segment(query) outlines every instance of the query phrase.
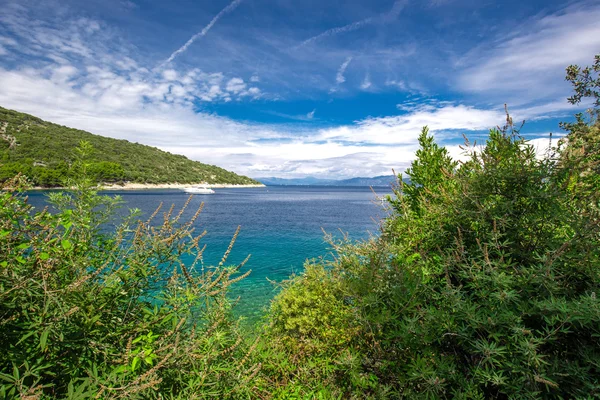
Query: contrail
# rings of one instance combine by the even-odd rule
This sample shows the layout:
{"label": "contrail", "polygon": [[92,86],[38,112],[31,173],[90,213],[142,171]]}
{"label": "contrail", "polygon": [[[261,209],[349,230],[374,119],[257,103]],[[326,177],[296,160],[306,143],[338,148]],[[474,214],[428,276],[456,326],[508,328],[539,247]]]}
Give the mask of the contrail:
{"label": "contrail", "polygon": [[243,0],[235,0],[223,9],[210,21],[208,25],[204,27],[201,31],[194,35],[180,48],[171,54],[171,55],[162,65],[169,63],[174,59],[180,54],[187,50],[187,49],[193,42],[202,37],[206,35],[207,33],[220,18],[224,15],[234,10]]}
{"label": "contrail", "polygon": [[339,34],[356,30],[366,25],[373,24],[387,23],[396,19],[400,14],[407,4],[409,0],[396,0],[389,11],[380,15],[377,17],[371,17],[340,27],[333,28],[319,34],[304,41],[299,45],[296,48],[302,47],[313,43],[323,38]]}
{"label": "contrail", "polygon": [[373,18],[366,18],[366,19],[352,23],[342,27],[333,28],[326,31],[320,34],[310,38],[301,43],[298,47],[305,46],[314,42],[322,38],[334,35],[341,33],[353,31],[363,26],[371,23],[374,21]]}

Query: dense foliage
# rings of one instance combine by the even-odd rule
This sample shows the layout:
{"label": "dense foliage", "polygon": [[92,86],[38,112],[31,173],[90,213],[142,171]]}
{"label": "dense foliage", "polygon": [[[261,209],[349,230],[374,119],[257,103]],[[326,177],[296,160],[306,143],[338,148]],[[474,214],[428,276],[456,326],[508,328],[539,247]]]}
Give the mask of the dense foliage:
{"label": "dense foliage", "polygon": [[95,150],[90,156],[90,167],[89,176],[97,182],[115,183],[122,182],[151,183],[173,183],[256,184],[256,181],[215,166],[192,161],[181,155],[176,155],[148,146],[110,138],[46,122],[29,115],[5,109],[0,107],[0,182],[10,179],[18,173],[28,176],[36,185],[48,187],[62,186],[73,161],[74,150],[82,140],[90,143]]}
{"label": "dense foliage", "polygon": [[[241,331],[227,295],[229,287],[242,277],[239,266],[225,267],[230,247],[218,267],[203,266],[201,235],[193,230],[198,213],[166,211],[158,223],[158,211],[146,222],[134,214],[117,223],[111,213],[119,200],[101,196],[93,191],[93,163],[86,162],[86,145],[69,168],[79,178],[72,193],[51,195],[56,212],[32,210],[27,204],[21,176],[6,182],[0,197],[0,398],[82,398],[383,399],[387,398],[466,399],[600,399],[600,123],[596,109],[587,120],[580,114],[575,123],[565,124],[568,134],[558,147],[541,156],[521,137],[508,116],[505,127],[491,130],[486,144],[479,148],[467,144],[468,161],[455,163],[424,127],[416,159],[388,200],[390,215],[382,222],[381,235],[368,241],[331,243],[336,251],[335,260],[307,263],[305,272],[284,282],[262,324],[253,332]],[[584,97],[594,96],[594,78],[575,88]]]}
{"label": "dense foliage", "polygon": [[90,181],[79,184],[74,192],[68,194],[54,193],[50,199],[58,211],[32,210],[19,190],[24,186],[21,178],[6,182],[0,199],[0,398],[61,398],[76,399],[99,398],[163,398],[161,392],[172,398],[190,399],[202,393],[202,397],[229,398],[250,397],[249,383],[261,368],[249,359],[252,349],[243,341],[226,296],[229,286],[249,273],[240,276],[242,265],[226,267],[227,252],[217,267],[203,265],[200,241],[204,233],[195,232],[193,225],[202,208],[184,222],[184,210],[167,210],[160,219],[159,208],[148,221],[139,221],[134,212],[112,229],[106,229],[119,199],[96,195]]}
{"label": "dense foliage", "polygon": [[[580,114],[576,123],[563,125],[570,131],[559,147],[538,158],[535,149],[522,138],[509,117],[504,129],[492,129],[483,148],[467,147],[469,160],[460,164],[452,160],[445,149],[438,146],[425,127],[419,139],[420,149],[406,177],[389,200],[392,215],[384,221],[381,236],[365,244],[339,244],[337,260],[329,265],[311,266],[304,275],[290,281],[272,306],[270,331],[290,357],[304,357],[320,380],[329,383],[342,398],[386,397],[483,399],[488,398],[600,398],[600,127],[595,110],[587,123]],[[575,88],[586,97],[594,95],[594,79],[588,79],[589,86]],[[330,362],[334,365],[323,372],[320,368]]]}

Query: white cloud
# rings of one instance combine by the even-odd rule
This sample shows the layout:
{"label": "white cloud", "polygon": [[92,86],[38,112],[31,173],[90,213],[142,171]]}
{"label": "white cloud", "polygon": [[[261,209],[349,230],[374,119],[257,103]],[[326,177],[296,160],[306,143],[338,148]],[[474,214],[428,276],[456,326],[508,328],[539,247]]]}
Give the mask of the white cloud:
{"label": "white cloud", "polygon": [[245,84],[243,79],[239,78],[234,78],[230,79],[226,86],[226,90],[230,92],[237,93],[239,93],[245,90],[247,85]]}
{"label": "white cloud", "polygon": [[409,145],[414,144],[423,126],[429,126],[430,130],[440,132],[457,130],[470,131],[484,130],[497,125],[504,117],[503,112],[492,110],[485,110],[463,105],[444,104],[440,106],[427,105],[415,107],[403,115],[374,118],[369,118],[358,122],[352,126],[344,126],[325,130],[320,133],[320,140],[330,140],[389,145]]}
{"label": "white cloud", "polygon": [[370,87],[371,89],[372,84],[369,73],[367,73],[363,81],[360,86],[362,90],[368,90]]}
{"label": "white cloud", "polygon": [[508,101],[512,104],[523,103],[523,98],[530,102],[542,99],[566,98],[570,92],[568,84],[564,83],[565,67],[571,64],[589,64],[600,47],[600,5],[587,2],[565,8],[557,13],[541,17],[536,20],[530,21],[520,30],[498,39],[498,43],[490,48],[468,54],[458,67],[464,67],[457,81],[458,88],[465,91],[489,95],[504,96],[504,101]]}
{"label": "white cloud", "polygon": [[[417,137],[423,125],[429,125],[441,140],[445,138],[443,130],[452,129],[469,131],[490,128],[503,120],[502,112],[445,103],[414,107],[402,115],[368,119],[349,125],[323,129],[294,130],[287,126],[247,124],[209,114],[194,112],[192,104],[185,99],[193,87],[160,81],[151,83],[141,80],[132,81],[100,68],[89,68],[86,75],[88,81],[82,86],[70,80],[52,79],[53,71],[39,71],[31,68],[18,71],[0,70],[0,104],[62,124],[104,135],[147,144],[256,177],[267,175],[294,177],[310,174],[323,177],[344,177],[389,174],[393,167],[399,173],[408,166],[417,148]],[[222,78],[197,72],[194,79],[219,82]],[[207,96],[224,96],[218,85],[208,86]],[[227,82],[234,86],[242,84],[241,79]],[[303,117],[309,119],[317,111],[313,110]]]}
{"label": "white cloud", "polygon": [[13,39],[8,37],[0,36],[0,44],[2,44],[8,46],[16,46],[18,45],[16,41]]}
{"label": "white cloud", "polygon": [[390,86],[395,88],[401,91],[408,91],[408,88],[405,82],[400,80],[387,80],[385,84],[387,85],[385,86]]}
{"label": "white cloud", "polygon": [[313,109],[311,112],[307,113],[306,117],[310,120],[312,120],[314,117],[316,110],[317,109]]}
{"label": "white cloud", "polygon": [[169,81],[173,81],[177,80],[178,76],[176,71],[172,69],[168,69],[164,71],[163,72],[162,74],[164,78],[165,79]]}

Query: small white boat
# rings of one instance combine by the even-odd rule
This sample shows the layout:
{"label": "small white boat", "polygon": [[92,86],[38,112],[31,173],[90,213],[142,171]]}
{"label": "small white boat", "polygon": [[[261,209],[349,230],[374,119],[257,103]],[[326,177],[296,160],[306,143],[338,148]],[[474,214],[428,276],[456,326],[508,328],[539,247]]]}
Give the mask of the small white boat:
{"label": "small white boat", "polygon": [[183,188],[183,189],[186,193],[195,194],[214,194],[215,192],[214,190],[208,187],[204,186],[191,186],[193,187]]}

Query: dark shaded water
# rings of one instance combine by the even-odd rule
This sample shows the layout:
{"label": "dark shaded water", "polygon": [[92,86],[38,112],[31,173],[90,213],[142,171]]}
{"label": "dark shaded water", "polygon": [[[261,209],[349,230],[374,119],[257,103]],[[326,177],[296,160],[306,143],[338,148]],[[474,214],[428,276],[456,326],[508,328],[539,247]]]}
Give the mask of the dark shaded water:
{"label": "dark shaded water", "polygon": [[[217,189],[214,195],[195,195],[184,216],[190,217],[201,203],[205,203],[204,209],[196,223],[198,233],[207,230],[207,235],[201,241],[207,245],[204,258],[205,265],[216,265],[220,260],[239,224],[242,228],[227,264],[238,264],[250,253],[251,257],[244,270],[252,269],[251,275],[236,285],[235,294],[242,296],[237,310],[243,315],[254,317],[260,314],[275,293],[275,287],[267,280],[280,281],[295,273],[301,272],[306,260],[322,256],[330,257],[323,230],[339,238],[346,232],[351,239],[361,240],[378,233],[379,220],[387,214],[370,188],[347,187],[272,186],[264,188],[234,189]],[[147,218],[162,201],[164,212],[174,203],[176,210],[184,204],[189,195],[179,190],[142,190],[138,191],[112,191],[104,193],[121,196],[127,208],[139,208]],[[46,195],[42,192],[31,192],[30,203],[36,206],[44,205]],[[390,188],[375,188],[377,195],[390,194]]]}

